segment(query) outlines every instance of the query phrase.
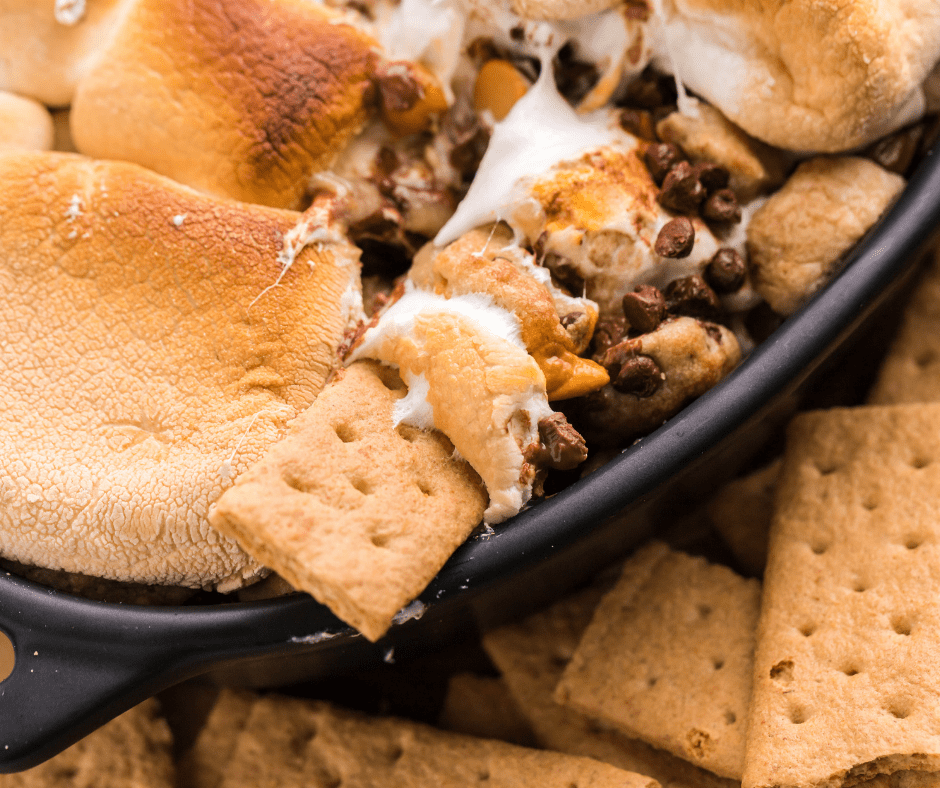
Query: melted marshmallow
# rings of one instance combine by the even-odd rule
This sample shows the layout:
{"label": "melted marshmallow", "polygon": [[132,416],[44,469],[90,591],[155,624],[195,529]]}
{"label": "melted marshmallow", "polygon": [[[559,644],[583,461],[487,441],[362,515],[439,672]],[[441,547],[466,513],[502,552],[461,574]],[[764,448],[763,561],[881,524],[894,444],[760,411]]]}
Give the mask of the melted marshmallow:
{"label": "melted marshmallow", "polygon": [[518,101],[504,120],[496,124],[488,147],[469,190],[454,214],[435,237],[434,243],[442,247],[474,228],[494,221],[511,220],[514,207],[526,195],[525,182],[527,178],[543,173],[563,161],[575,159],[592,149],[612,144],[624,137],[614,128],[607,113],[593,114],[583,118],[575,112],[556,89],[550,63],[545,63],[539,78],[530,90]]}
{"label": "melted marshmallow", "polygon": [[392,60],[404,59],[422,63],[438,77],[449,103],[453,101],[450,82],[459,62],[464,31],[464,15],[452,0],[401,0],[400,4],[393,10],[381,33],[380,39],[387,57]]}
{"label": "melted marshmallow", "polygon": [[405,281],[406,293],[382,314],[379,323],[366,331],[360,344],[350,356],[350,361],[373,357],[376,348],[383,344],[386,340],[409,336],[414,330],[415,320],[419,315],[446,312],[456,313],[472,320],[485,330],[525,350],[518,319],[510,312],[496,305],[490,296],[483,294],[464,294],[449,298],[427,291],[416,289],[411,281]]}

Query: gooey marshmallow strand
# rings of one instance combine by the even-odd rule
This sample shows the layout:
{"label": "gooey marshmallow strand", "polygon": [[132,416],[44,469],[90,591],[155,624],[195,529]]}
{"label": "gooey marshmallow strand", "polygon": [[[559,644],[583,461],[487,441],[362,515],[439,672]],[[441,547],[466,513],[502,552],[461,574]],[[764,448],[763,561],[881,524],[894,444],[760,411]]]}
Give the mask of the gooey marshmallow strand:
{"label": "gooey marshmallow strand", "polygon": [[[525,31],[526,49],[533,50],[543,65],[538,79],[501,122],[496,123],[488,147],[468,192],[434,240],[436,246],[444,246],[476,227],[503,219],[522,237],[512,212],[526,194],[531,180],[563,162],[575,160],[591,150],[605,146],[636,147],[635,138],[621,130],[612,114],[604,109],[580,116],[556,89],[552,63],[554,55],[568,40],[582,38],[581,50],[600,60],[606,47],[624,47],[626,36],[596,36],[608,24],[624,24],[618,11],[604,12],[582,20],[562,23],[526,22],[500,6],[475,6],[477,25],[490,26],[492,35],[514,47],[505,31],[520,24]],[[465,32],[465,14],[457,11],[456,0],[402,0],[385,28],[384,40],[390,56],[419,60],[436,72],[443,84],[448,85],[459,65],[449,53],[458,52]],[[479,325],[479,329],[522,347],[517,318],[485,296],[458,296],[448,299],[412,287],[382,315],[378,325],[369,330],[350,359],[377,357],[377,347],[390,338],[410,335],[416,315],[447,311],[458,313]],[[424,429],[434,427],[434,411],[427,398],[429,383],[422,375],[406,375],[409,392],[396,406],[394,420]],[[512,404],[517,413],[524,413],[534,435],[516,436],[520,448],[537,438],[537,421],[552,412],[544,391]],[[491,500],[501,500],[499,516],[487,519],[494,523],[515,513],[529,499],[531,489],[489,490]],[[421,35],[414,35],[414,21],[420,21]],[[455,436],[447,435],[460,451]],[[647,65],[645,57],[637,68]]]}

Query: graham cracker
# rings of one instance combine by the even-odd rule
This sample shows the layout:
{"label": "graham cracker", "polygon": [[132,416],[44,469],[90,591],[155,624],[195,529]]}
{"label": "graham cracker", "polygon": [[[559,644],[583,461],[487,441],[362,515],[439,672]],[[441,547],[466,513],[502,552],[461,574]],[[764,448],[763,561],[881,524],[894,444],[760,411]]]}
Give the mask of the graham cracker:
{"label": "graham cracker", "polygon": [[158,701],[149,699],[116,718],[51,759],[29,770],[11,774],[0,774],[0,788],[150,788],[176,788],[176,773],[172,758],[172,736],[168,726],[160,714]]}
{"label": "graham cracker", "polygon": [[[492,630],[483,636],[484,648],[501,673],[520,710],[527,718],[542,746],[559,751],[591,757],[633,771],[651,776],[667,788],[735,788],[735,783],[698,768],[668,753],[626,736],[576,711],[558,704],[553,697],[554,690],[590,621],[603,593],[601,589],[589,588],[521,621]],[[641,587],[657,563],[669,552],[662,543],[652,543],[637,552],[624,566],[622,577],[632,577],[636,587]]]}
{"label": "graham cracker", "polygon": [[492,738],[524,746],[537,746],[537,740],[527,720],[519,710],[503,680],[495,676],[484,676],[468,672],[460,672],[450,676],[438,720],[440,727],[458,733],[486,738]]}
{"label": "graham cracker", "polygon": [[772,518],[774,493],[781,462],[778,458],[763,468],[725,484],[708,503],[707,510],[709,519],[744,571],[756,577],[762,574],[766,561],[770,523]]}
{"label": "graham cracker", "polygon": [[708,563],[705,559],[670,550],[661,556],[642,585],[628,572],[601,602],[557,688],[556,699],[631,736],[668,751],[718,775],[739,780],[743,771],[746,720],[749,702],[755,633],[760,603],[760,586],[756,580],[743,578],[724,566]]}
{"label": "graham cracker", "polygon": [[936,658],[940,637],[940,523],[936,514],[940,497],[940,403],[828,410],[799,415],[790,426],[772,528],[758,638],[744,780],[745,788],[853,785],[879,774],[940,771],[940,661]]}
{"label": "graham cracker", "polygon": [[372,361],[352,364],[292,425],[290,435],[276,444],[223,494],[209,517],[213,527],[234,538],[252,556],[274,570],[296,588],[308,592],[371,640],[377,640],[387,629],[396,613],[420,593],[481,519],[488,498],[478,476],[465,462],[454,457],[453,447],[442,433],[393,424],[393,409],[407,391],[395,372]]}
{"label": "graham cracker", "polygon": [[883,405],[904,403],[940,401],[940,249],[933,255],[905,308],[903,318],[868,396],[868,403]]}
{"label": "graham cracker", "polygon": [[223,688],[219,693],[203,726],[191,748],[184,754],[179,763],[180,785],[184,788],[217,788],[221,785],[225,768],[234,750],[238,736],[246,724],[255,699],[251,692]]}
{"label": "graham cracker", "polygon": [[442,731],[419,723],[387,717],[368,717],[320,702],[270,695],[257,698],[225,770],[222,788],[299,786],[362,788],[393,786],[397,788],[476,786],[484,782],[495,788],[576,787],[583,788],[658,788],[655,781],[590,759],[539,750]]}

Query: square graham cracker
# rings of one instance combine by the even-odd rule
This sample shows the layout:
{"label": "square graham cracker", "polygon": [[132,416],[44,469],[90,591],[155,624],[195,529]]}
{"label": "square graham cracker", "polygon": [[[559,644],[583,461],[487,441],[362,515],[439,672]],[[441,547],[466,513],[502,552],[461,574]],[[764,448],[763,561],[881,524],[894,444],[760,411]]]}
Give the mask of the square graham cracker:
{"label": "square graham cracker", "polygon": [[614,788],[657,788],[657,782],[591,759],[520,747],[503,742],[460,735],[410,721],[388,717],[369,717],[320,702],[272,695],[258,696],[226,767],[221,788],[287,788],[301,785],[313,788],[381,788],[388,785],[398,788],[470,788],[484,784],[498,788]]}
{"label": "square graham cracker", "polygon": [[557,688],[556,699],[627,734],[724,777],[740,780],[744,764],[745,728],[750,695],[754,645],[760,602],[760,586],[756,580],[743,578],[724,566],[708,563],[705,559],[672,550],[662,555],[641,585],[628,572],[601,602]]}
{"label": "square graham cracker", "polygon": [[[653,777],[665,788],[736,788],[736,783],[705,771],[668,753],[625,735],[577,711],[558,704],[554,698],[555,688],[582,637],[603,594],[601,589],[589,588],[521,621],[492,630],[483,636],[484,648],[501,673],[520,710],[527,718],[542,746],[559,751],[591,757],[626,769]],[[660,543],[652,543],[637,551],[624,565],[622,578],[630,577],[637,588],[644,583],[659,560],[669,553],[669,547]]]}
{"label": "square graham cracker", "polygon": [[178,767],[181,788],[220,788],[225,768],[234,750],[238,735],[246,724],[255,700],[255,695],[249,691],[223,688],[219,693],[198,735],[192,745],[179,761]]}
{"label": "square graham cracker", "polygon": [[770,523],[772,519],[775,487],[782,459],[777,458],[766,466],[747,475],[734,479],[721,487],[707,505],[708,516],[715,529],[728,546],[741,569],[753,576],[761,576],[765,567]]}
{"label": "square graham cracker", "polygon": [[537,740],[527,720],[518,708],[503,680],[496,676],[484,676],[467,672],[459,672],[450,677],[438,719],[438,724],[441,728],[458,733],[486,738],[492,738],[524,746],[537,746]]}
{"label": "square graham cracker", "polygon": [[159,703],[152,698],[119,716],[46,762],[25,771],[11,774],[0,774],[0,788],[89,788],[101,786],[108,788],[177,788],[176,771],[172,756],[172,733],[160,712]]}
{"label": "square graham cracker", "polygon": [[878,405],[940,401],[940,247],[933,254],[905,308],[901,323],[880,368],[867,400],[869,404]]}
{"label": "square graham cracker", "polygon": [[940,465],[940,403],[826,410],[799,415],[790,425],[772,525],[756,651],[753,691],[746,749],[745,788],[788,786],[795,788],[850,786],[880,775],[910,772],[903,781],[915,780],[916,774],[940,772]]}
{"label": "square graham cracker", "polygon": [[209,518],[213,527],[237,540],[250,555],[274,570],[296,588],[308,592],[368,638],[376,641],[389,627],[395,614],[423,590],[447,559],[480,522],[488,499],[481,481],[467,463],[454,457],[453,447],[442,433],[393,424],[393,408],[407,391],[395,372],[372,361],[352,364],[291,426],[291,431],[220,497]]}

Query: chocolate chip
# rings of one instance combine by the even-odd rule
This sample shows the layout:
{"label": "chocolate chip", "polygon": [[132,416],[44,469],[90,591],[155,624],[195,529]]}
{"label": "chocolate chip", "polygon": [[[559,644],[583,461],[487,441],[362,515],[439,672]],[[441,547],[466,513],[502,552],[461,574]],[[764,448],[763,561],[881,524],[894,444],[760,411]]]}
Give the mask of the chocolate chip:
{"label": "chocolate chip", "polygon": [[866,154],[878,164],[888,170],[902,175],[906,173],[913,162],[921,140],[924,135],[924,127],[921,123],[902,130],[882,139],[875,143],[866,150]]}
{"label": "chocolate chip", "polygon": [[[641,139],[655,142],[656,138],[656,134],[651,112],[646,110],[632,109],[627,108],[621,111],[619,119],[620,126],[629,133]],[[664,178],[671,164],[665,168],[662,177]],[[661,178],[657,183],[661,183]]]}
{"label": "chocolate chip", "polygon": [[678,98],[674,77],[664,74],[651,67],[647,67],[639,76],[631,81],[626,88],[623,98],[623,105],[651,109],[674,104]]}
{"label": "chocolate chip", "polygon": [[652,13],[647,0],[626,0],[622,11],[626,19],[634,19],[642,21],[647,21]]}
{"label": "chocolate chip", "polygon": [[375,160],[375,169],[376,175],[383,177],[389,177],[400,165],[400,161],[398,156],[395,151],[386,146],[382,146],[377,153]]}
{"label": "chocolate chip", "polygon": [[656,253],[662,257],[673,258],[680,258],[688,256],[693,248],[695,235],[692,223],[687,217],[679,217],[666,223],[661,229],[657,237],[654,247]]}
{"label": "chocolate chip", "polygon": [[413,108],[424,95],[424,90],[413,73],[413,65],[404,61],[394,61],[381,66],[376,73],[376,79],[381,97],[382,105],[388,110],[396,112],[404,112]]}
{"label": "chocolate chip", "polygon": [[603,317],[598,320],[592,340],[594,351],[591,357],[601,364],[603,356],[609,349],[622,341],[627,331],[627,322],[625,318],[618,316],[614,317]]}
{"label": "chocolate chip", "polygon": [[576,50],[570,43],[564,45],[559,51],[554,61],[554,73],[556,86],[561,94],[571,102],[576,103],[580,102],[598,82],[600,74],[594,63],[580,60],[575,56]]}
{"label": "chocolate chip", "polygon": [[706,190],[710,193],[716,190],[725,188],[729,185],[730,176],[728,170],[718,165],[708,162],[701,162],[692,167],[695,173]]}
{"label": "chocolate chip", "polygon": [[636,355],[631,358],[625,360],[616,376],[611,381],[613,388],[624,394],[632,394],[640,398],[646,398],[652,396],[662,387],[665,378],[661,369],[651,357],[643,355]]}
{"label": "chocolate chip", "polygon": [[579,270],[569,259],[553,253],[547,253],[543,260],[543,265],[550,270],[552,275],[560,285],[573,294],[579,294],[583,292],[585,285],[585,279]]}
{"label": "chocolate chip", "polygon": [[584,313],[579,311],[568,313],[560,317],[560,324],[566,328],[576,323],[584,317]]}
{"label": "chocolate chip", "polygon": [[461,175],[465,180],[469,180],[477,170],[489,143],[490,135],[488,131],[480,125],[476,125],[460,134],[455,133],[454,146],[449,155],[449,160],[451,164]]}
{"label": "chocolate chip", "polygon": [[626,294],[622,300],[622,306],[625,317],[631,328],[642,333],[653,332],[666,315],[666,302],[662,294],[657,288],[647,285],[640,285],[631,293]]}
{"label": "chocolate chip", "polygon": [[584,439],[568,422],[564,415],[557,412],[538,421],[538,428],[541,450],[533,459],[537,460],[538,464],[547,465],[558,470],[571,470],[586,460],[588,453]]}
{"label": "chocolate chip", "polygon": [[681,315],[717,322],[721,316],[721,307],[717,296],[701,276],[695,274],[669,282],[663,292],[667,304],[667,308],[670,314]]}
{"label": "chocolate chip", "polygon": [[706,190],[699,179],[692,165],[687,162],[678,162],[669,172],[663,181],[659,197],[660,204],[667,209],[686,214],[694,214],[706,196]]}
{"label": "chocolate chip", "polygon": [[668,143],[657,143],[648,147],[644,153],[644,161],[650,173],[657,185],[662,185],[667,175],[674,166],[681,161],[681,154],[676,146]]}
{"label": "chocolate chip", "polygon": [[708,263],[704,271],[704,278],[708,285],[717,293],[731,293],[737,291],[744,283],[746,275],[746,265],[740,254],[732,248],[720,248]]}
{"label": "chocolate chip", "polygon": [[703,204],[701,213],[703,218],[710,222],[721,224],[730,224],[739,223],[742,217],[741,210],[734,192],[730,189],[719,189],[710,195]]}

